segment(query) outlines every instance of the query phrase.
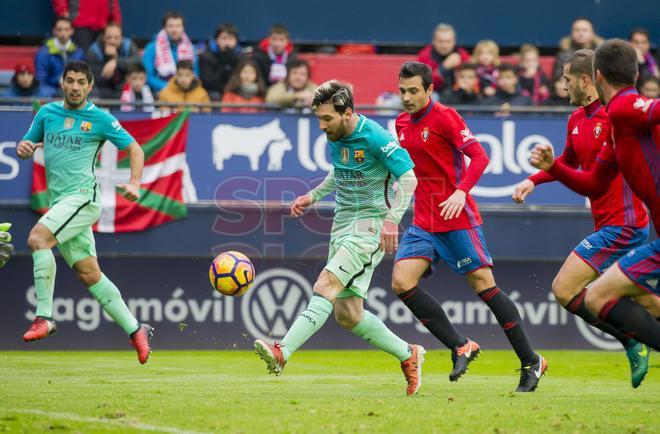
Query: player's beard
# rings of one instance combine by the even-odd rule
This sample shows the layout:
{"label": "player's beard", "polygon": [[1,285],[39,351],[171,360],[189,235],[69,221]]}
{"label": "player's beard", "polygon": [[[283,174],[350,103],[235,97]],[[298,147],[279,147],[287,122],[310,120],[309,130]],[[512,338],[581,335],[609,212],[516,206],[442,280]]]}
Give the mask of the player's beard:
{"label": "player's beard", "polygon": [[70,91],[69,93],[65,92],[64,97],[65,100],[67,105],[70,109],[76,109],[80,107],[85,103],[87,95],[86,95],[82,92],[79,93],[79,96],[78,101],[73,101],[70,96]]}

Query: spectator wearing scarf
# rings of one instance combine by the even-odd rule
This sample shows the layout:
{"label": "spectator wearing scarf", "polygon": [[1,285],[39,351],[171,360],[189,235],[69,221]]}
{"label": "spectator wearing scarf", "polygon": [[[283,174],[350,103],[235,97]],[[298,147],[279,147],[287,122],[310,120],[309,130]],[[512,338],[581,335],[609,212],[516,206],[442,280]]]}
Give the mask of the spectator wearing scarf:
{"label": "spectator wearing scarf", "polygon": [[162,20],[163,28],[145,48],[143,55],[143,63],[147,73],[147,82],[154,93],[159,93],[167,84],[168,80],[176,74],[176,66],[179,61],[186,60],[193,62],[195,76],[199,75],[198,61],[194,46],[184,30],[184,20],[182,14],[175,12],[167,12]]}
{"label": "spectator wearing scarf", "polygon": [[[266,87],[264,81],[261,76],[261,72],[256,62],[250,59],[246,59],[239,64],[226,85],[224,93],[221,102],[226,103],[234,103],[259,104],[263,103],[266,92]],[[258,112],[260,109],[253,107],[223,107],[221,112],[234,112],[249,113]]]}
{"label": "spectator wearing scarf", "polygon": [[262,40],[254,54],[254,59],[258,64],[263,78],[267,86],[272,85],[286,78],[287,74],[286,64],[295,58],[294,48],[289,36],[288,29],[282,25],[275,25],[271,27],[269,38]]}
{"label": "spectator wearing scarf", "polygon": [[[126,82],[123,87],[120,98],[122,102],[120,109],[125,112],[140,110],[150,112],[154,110],[154,98],[150,88],[146,81],[146,72],[144,66],[140,63],[135,63],[129,66],[126,76]],[[140,107],[136,107],[135,102],[141,102],[144,104]]]}

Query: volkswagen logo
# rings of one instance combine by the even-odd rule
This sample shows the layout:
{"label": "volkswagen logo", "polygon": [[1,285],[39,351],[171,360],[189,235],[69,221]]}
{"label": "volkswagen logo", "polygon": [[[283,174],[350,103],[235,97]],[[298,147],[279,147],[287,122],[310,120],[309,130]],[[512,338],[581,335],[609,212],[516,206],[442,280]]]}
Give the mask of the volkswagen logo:
{"label": "volkswagen logo", "polygon": [[277,340],[282,338],[300,313],[306,308],[313,293],[312,288],[306,278],[294,271],[282,268],[272,268],[257,275],[252,288],[243,298],[241,308],[242,317],[247,329],[252,336],[258,339]]}
{"label": "volkswagen logo", "polygon": [[577,327],[581,334],[587,342],[600,349],[607,350],[619,350],[623,347],[615,338],[597,328],[590,325],[580,318],[576,316],[575,319]]}

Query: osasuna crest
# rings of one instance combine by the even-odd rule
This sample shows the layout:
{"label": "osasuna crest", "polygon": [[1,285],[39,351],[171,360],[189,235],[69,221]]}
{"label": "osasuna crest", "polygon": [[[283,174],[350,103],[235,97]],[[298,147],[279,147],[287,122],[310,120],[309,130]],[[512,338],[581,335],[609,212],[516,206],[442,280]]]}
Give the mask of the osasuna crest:
{"label": "osasuna crest", "polygon": [[348,163],[349,159],[349,149],[347,148],[342,148],[341,151],[341,160],[344,164]]}
{"label": "osasuna crest", "polygon": [[365,158],[365,154],[364,150],[360,149],[354,151],[354,158],[356,162],[360,163],[364,162]]}
{"label": "osasuna crest", "polygon": [[64,129],[71,129],[73,126],[75,121],[74,118],[67,117],[64,121]]}
{"label": "osasuna crest", "polygon": [[426,127],[422,130],[421,135],[421,137],[424,142],[428,141],[428,140],[430,136],[429,128],[427,127]]}
{"label": "osasuna crest", "polygon": [[597,139],[602,131],[602,126],[601,122],[598,122],[595,127],[594,130],[594,134]]}

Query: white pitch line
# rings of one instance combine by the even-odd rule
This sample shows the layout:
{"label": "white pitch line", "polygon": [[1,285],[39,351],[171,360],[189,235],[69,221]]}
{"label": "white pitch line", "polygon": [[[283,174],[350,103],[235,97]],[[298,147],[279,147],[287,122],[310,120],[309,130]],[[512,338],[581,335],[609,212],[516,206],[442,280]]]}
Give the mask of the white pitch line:
{"label": "white pitch line", "polygon": [[112,425],[124,428],[132,428],[145,431],[165,432],[175,434],[209,434],[201,432],[182,430],[177,428],[169,427],[163,427],[145,424],[128,420],[123,420],[111,419],[100,417],[96,418],[92,417],[86,417],[71,413],[52,412],[33,409],[22,409],[0,408],[0,411],[11,413],[29,414],[34,415],[44,416],[55,419],[63,419],[77,422],[81,422],[97,424]]}

